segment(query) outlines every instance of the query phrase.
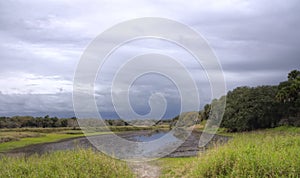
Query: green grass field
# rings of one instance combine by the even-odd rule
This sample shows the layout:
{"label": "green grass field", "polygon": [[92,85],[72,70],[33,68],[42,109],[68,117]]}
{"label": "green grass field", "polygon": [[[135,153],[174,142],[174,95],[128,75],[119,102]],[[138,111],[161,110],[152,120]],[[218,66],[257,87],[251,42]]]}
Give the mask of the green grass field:
{"label": "green grass field", "polygon": [[[300,128],[294,127],[279,127],[277,128],[241,133],[234,133],[226,134],[234,137],[227,144],[215,147],[204,153],[200,153],[198,157],[182,158],[161,158],[153,163],[161,167],[161,177],[300,177]],[[96,153],[90,150],[77,150],[75,151],[61,151],[47,154],[40,156],[35,155],[28,157],[11,157],[3,156],[0,160],[0,177],[100,177],[134,177],[128,168],[125,163],[108,157],[100,153]],[[21,138],[20,141],[10,142],[0,144],[0,150],[8,150],[12,147],[19,147],[23,144],[45,142],[49,142],[71,137],[82,136],[78,131],[66,130],[60,133],[48,133],[41,137],[35,137]],[[100,134],[91,132],[90,134]]]}
{"label": "green grass field", "polygon": [[42,177],[53,178],[61,177],[80,178],[108,177],[116,177],[114,178],[123,177],[125,178],[130,177],[134,177],[132,173],[124,162],[114,159],[99,153],[95,153],[94,151],[90,150],[78,150],[74,151],[59,151],[43,155],[42,156],[34,155],[27,158],[25,157],[6,157],[0,158],[0,178],[20,177],[19,178],[23,177],[38,178]]}
{"label": "green grass field", "polygon": [[83,134],[76,134],[78,135],[70,134],[64,134],[52,133],[48,133],[50,134],[46,134],[43,136],[37,137],[33,137],[21,138],[20,140],[16,141],[7,142],[3,143],[0,144],[0,152],[3,152],[8,151],[12,149],[18,148],[34,144],[45,143],[58,141],[63,139],[79,137],[84,136]]}
{"label": "green grass field", "polygon": [[41,133],[29,132],[0,132],[0,144],[3,143],[7,142],[16,141],[20,140],[21,138],[36,137],[41,137],[45,135]]}
{"label": "green grass field", "polygon": [[201,154],[195,158],[164,158],[158,161],[158,163],[162,168],[162,177],[300,177],[300,128],[285,127],[278,128],[246,133],[242,133],[232,134],[233,138],[228,144],[214,148],[205,153]]}
{"label": "green grass field", "polygon": [[4,142],[0,143],[0,152],[5,152],[16,148],[20,148],[26,146],[36,144],[46,143],[59,141],[65,139],[81,137],[86,136],[90,136],[102,134],[109,134],[109,132],[90,132],[85,134],[80,130],[70,130],[70,128],[66,129],[59,128],[53,129],[44,128],[44,130],[41,128],[23,128],[19,129],[4,129],[0,131],[0,140],[4,140],[7,142]]}

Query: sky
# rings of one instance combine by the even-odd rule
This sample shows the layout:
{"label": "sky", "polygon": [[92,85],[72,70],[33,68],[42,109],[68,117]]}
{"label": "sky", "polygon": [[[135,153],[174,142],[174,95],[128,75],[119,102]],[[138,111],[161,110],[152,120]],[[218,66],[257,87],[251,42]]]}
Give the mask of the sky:
{"label": "sky", "polygon": [[[73,83],[74,74],[81,57],[88,45],[102,32],[119,23],[136,18],[149,17],[158,17],[171,19],[187,25],[203,36],[217,57],[223,69],[227,90],[231,90],[238,86],[275,85],[286,79],[288,72],[294,69],[299,69],[300,43],[300,2],[296,0],[259,0],[243,1],[239,0],[209,1],[194,0],[186,1],[165,1],[161,0],[153,1],[140,0],[136,1],[128,0],[117,1],[111,0],[92,1],[68,0],[21,1],[15,0],[0,1],[0,116],[26,115],[43,116],[47,114],[60,117],[70,117],[74,115],[72,99]],[[205,70],[200,66],[196,66],[191,56],[181,48],[166,41],[155,39],[146,39],[144,40],[136,40],[122,46],[110,56],[108,61],[103,69],[99,71],[95,84],[95,97],[98,108],[102,116],[106,118],[117,118],[111,96],[111,82],[120,64],[133,56],[152,52],[173,56],[184,64],[189,70],[198,87],[201,104],[200,108],[211,100],[211,92]],[[137,78],[131,88],[129,94],[132,107],[138,114],[146,114],[150,112],[149,97],[154,93],[160,93],[165,97],[167,104],[165,118],[172,118],[180,112],[180,96],[175,84],[162,75],[154,74],[148,74]]]}

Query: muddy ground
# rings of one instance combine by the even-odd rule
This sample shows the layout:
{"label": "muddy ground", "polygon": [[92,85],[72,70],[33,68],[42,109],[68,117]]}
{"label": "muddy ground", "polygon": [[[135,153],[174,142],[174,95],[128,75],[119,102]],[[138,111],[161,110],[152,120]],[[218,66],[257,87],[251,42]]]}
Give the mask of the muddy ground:
{"label": "muddy ground", "polygon": [[[170,154],[165,157],[181,157],[196,156],[199,151],[203,151],[208,148],[216,144],[222,144],[228,141],[229,137],[217,135],[212,135],[200,132],[193,131],[189,137],[185,140],[183,144]],[[91,148],[95,149],[95,148],[86,137],[81,137],[79,138],[75,138],[62,140],[57,142],[32,145],[12,150],[2,154],[11,155],[24,155],[28,156],[36,153],[39,154],[61,150],[70,150],[78,148]],[[119,133],[118,135],[123,138],[130,140],[133,140],[134,136],[145,134],[151,134],[151,131],[134,131],[136,132],[131,132]],[[91,136],[88,138],[96,139],[100,139],[105,142],[110,142],[111,138],[111,134],[106,134],[108,135],[103,135]],[[207,139],[212,138],[207,145],[199,147],[199,140],[202,135],[202,145]],[[119,146],[122,147],[122,145]]]}

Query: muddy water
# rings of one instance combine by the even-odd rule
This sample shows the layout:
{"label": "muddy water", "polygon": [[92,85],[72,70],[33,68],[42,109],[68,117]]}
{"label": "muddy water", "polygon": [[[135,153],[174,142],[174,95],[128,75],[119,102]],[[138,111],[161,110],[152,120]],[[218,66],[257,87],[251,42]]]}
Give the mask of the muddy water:
{"label": "muddy water", "polygon": [[[61,150],[71,150],[79,148],[91,148],[96,150],[96,148],[91,144],[89,140],[101,140],[101,143],[105,144],[109,144],[113,138],[111,134],[106,134],[108,135],[104,135],[90,136],[88,139],[85,137],[68,139],[57,142],[51,143],[38,144],[12,150],[4,154],[11,155],[30,155],[35,153],[40,154]],[[184,141],[182,145],[178,147],[175,151],[167,155],[167,157],[180,157],[195,156],[200,152],[198,151],[203,151],[208,148],[216,144],[222,144],[227,142],[229,138],[224,136],[216,135],[212,135],[200,132],[193,131],[189,137]],[[135,132],[129,132],[118,134],[121,137],[128,140],[142,142],[148,142],[159,138],[165,135],[165,132],[141,131],[137,131]],[[205,139],[209,139],[212,137],[211,141],[206,144],[205,146],[199,147],[199,140],[202,135],[202,141],[206,143]],[[180,140],[180,137],[175,136],[171,136],[170,140],[174,140],[175,141]],[[113,145],[122,148],[122,145]]]}

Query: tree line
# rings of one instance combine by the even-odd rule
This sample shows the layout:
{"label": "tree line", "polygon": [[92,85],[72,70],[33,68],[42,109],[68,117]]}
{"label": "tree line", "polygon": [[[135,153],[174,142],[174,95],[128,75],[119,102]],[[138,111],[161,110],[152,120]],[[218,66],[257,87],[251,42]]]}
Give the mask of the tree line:
{"label": "tree line", "polygon": [[[32,127],[43,128],[64,127],[71,127],[75,128],[80,126],[79,125],[76,117],[66,118],[51,117],[47,115],[43,117],[21,116],[5,117],[0,117],[0,128],[15,128]],[[104,123],[108,126],[120,126],[139,125],[143,125],[149,123],[155,123],[155,125],[159,125],[168,123],[170,121],[166,120],[143,120],[145,121],[134,120],[130,122],[122,120],[123,119],[106,119]],[[93,122],[97,124],[98,119],[85,119],[89,122]]]}
{"label": "tree line", "polygon": [[210,116],[209,124],[214,124],[214,118],[210,117],[211,113],[211,108],[218,109],[218,103],[226,99],[226,106],[222,122],[220,126],[226,128],[230,131],[246,131],[264,128],[270,128],[283,125],[300,126],[300,71],[294,70],[288,74],[287,80],[282,82],[278,85],[274,86],[266,86],[250,87],[246,86],[242,87],[238,87],[227,93],[226,97],[224,96],[218,99],[214,99],[210,104],[205,105],[204,109],[199,112],[200,120],[207,120]]}
{"label": "tree line", "polygon": [[68,118],[63,118],[51,117],[48,115],[47,115],[43,117],[22,116],[4,117],[0,117],[0,128],[13,128],[32,127],[39,127],[43,128],[52,127],[78,127],[77,119],[76,117]]}

